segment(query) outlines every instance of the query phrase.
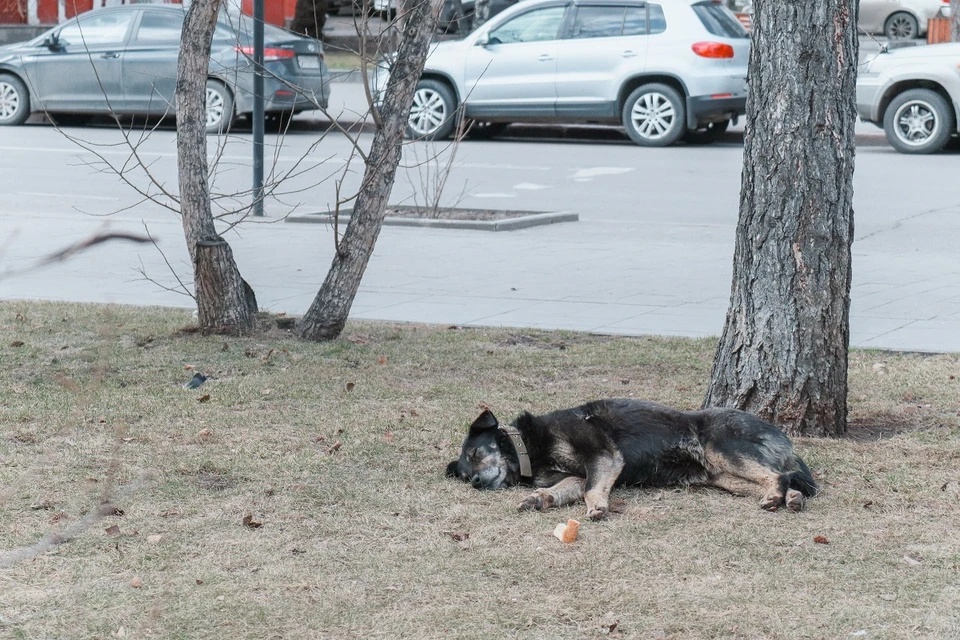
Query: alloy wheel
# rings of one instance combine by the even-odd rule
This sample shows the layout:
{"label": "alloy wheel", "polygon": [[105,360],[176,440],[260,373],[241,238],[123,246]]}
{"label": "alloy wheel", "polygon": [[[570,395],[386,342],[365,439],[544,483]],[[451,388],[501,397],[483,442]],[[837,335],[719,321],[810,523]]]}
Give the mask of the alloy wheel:
{"label": "alloy wheel", "polygon": [[434,132],[447,118],[447,105],[442,95],[438,92],[429,88],[420,88],[415,92],[408,125],[417,136],[426,136]]}
{"label": "alloy wheel", "polygon": [[905,145],[914,146],[920,146],[926,144],[928,140],[937,134],[941,125],[934,108],[926,101],[914,100],[901,105],[894,115],[895,131],[897,136]]}
{"label": "alloy wheel", "polygon": [[20,94],[14,86],[8,82],[0,80],[0,121],[5,121],[13,119],[19,111],[21,98]]}
{"label": "alloy wheel", "polygon": [[651,92],[642,95],[633,105],[630,117],[636,131],[643,137],[652,141],[659,140],[668,134],[674,126],[677,115],[671,100],[663,94],[658,92]]}
{"label": "alloy wheel", "polygon": [[205,123],[208,129],[215,127],[223,120],[225,105],[224,97],[220,92],[208,86],[206,90]]}

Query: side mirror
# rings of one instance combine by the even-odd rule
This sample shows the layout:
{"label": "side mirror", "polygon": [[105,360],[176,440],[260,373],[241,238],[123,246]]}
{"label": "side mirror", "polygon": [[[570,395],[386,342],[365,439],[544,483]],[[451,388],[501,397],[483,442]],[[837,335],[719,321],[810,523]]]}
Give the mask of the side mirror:
{"label": "side mirror", "polygon": [[53,51],[63,50],[63,47],[57,35],[56,34],[52,34],[43,40],[42,45]]}
{"label": "side mirror", "polygon": [[490,44],[489,35],[488,33],[484,33],[479,36],[475,42],[475,46],[487,47]]}

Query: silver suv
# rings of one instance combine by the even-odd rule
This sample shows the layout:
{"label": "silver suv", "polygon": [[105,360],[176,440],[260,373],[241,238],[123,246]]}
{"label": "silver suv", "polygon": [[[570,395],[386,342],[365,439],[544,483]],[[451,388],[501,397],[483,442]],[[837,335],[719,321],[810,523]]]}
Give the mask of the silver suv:
{"label": "silver suv", "polygon": [[[443,139],[452,135],[464,116],[472,136],[492,136],[513,122],[597,123],[622,124],[632,141],[645,146],[666,146],[685,138],[688,142],[710,142],[723,133],[730,121],[745,112],[747,63],[751,41],[737,18],[721,2],[693,0],[524,0],[491,19],[464,39],[434,44],[416,90],[407,133],[413,139]],[[383,87],[383,77],[375,83]]]}
{"label": "silver suv", "polygon": [[888,142],[901,153],[921,154],[939,152],[954,135],[960,134],[960,42],[905,48],[881,53],[860,67],[857,82],[857,109],[861,120],[883,127]]}

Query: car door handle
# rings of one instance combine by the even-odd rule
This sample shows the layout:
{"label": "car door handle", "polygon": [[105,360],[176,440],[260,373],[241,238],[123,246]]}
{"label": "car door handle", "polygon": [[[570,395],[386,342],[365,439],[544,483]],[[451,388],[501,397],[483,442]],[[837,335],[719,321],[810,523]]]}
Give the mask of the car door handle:
{"label": "car door handle", "polygon": [[554,56],[553,56],[549,54],[541,54],[538,58],[539,61],[549,61],[554,59]]}
{"label": "car door handle", "polygon": [[119,58],[121,54],[118,52],[107,52],[109,53],[104,53],[101,57],[105,59],[112,59]]}
{"label": "car door handle", "polygon": [[639,54],[631,50],[624,50],[621,55],[625,58],[630,58],[635,57]]}

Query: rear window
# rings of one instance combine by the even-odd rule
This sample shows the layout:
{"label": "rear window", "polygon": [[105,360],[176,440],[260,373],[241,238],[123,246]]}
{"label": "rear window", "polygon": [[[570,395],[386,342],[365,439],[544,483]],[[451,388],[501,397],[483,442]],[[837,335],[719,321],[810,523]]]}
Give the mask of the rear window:
{"label": "rear window", "polygon": [[705,1],[692,5],[694,11],[708,32],[718,37],[737,38],[749,38],[748,33],[738,19],[725,7],[717,2]]}

